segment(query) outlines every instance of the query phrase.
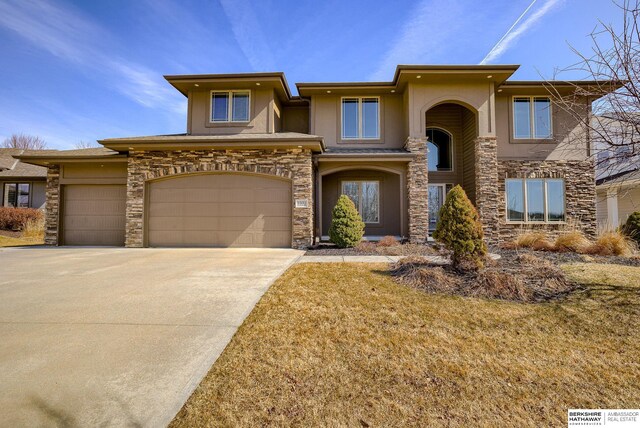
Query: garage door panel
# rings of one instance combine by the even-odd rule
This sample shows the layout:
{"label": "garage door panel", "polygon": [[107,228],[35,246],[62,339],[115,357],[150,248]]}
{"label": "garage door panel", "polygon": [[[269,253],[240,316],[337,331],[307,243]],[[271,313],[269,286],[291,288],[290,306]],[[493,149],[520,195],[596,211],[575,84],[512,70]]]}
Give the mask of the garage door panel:
{"label": "garage door panel", "polygon": [[186,176],[149,183],[148,188],[149,196],[147,230],[148,244],[152,246],[228,246],[251,247],[289,247],[291,243],[291,186],[290,182],[270,178],[229,173],[208,175]]}
{"label": "garage door panel", "polygon": [[264,202],[285,202],[289,203],[291,198],[291,194],[290,189],[277,189],[270,188],[266,189],[262,189],[255,192],[255,202],[261,203]]}
{"label": "garage door panel", "polygon": [[94,245],[123,246],[125,241],[126,205],[126,186],[122,185],[66,185],[63,191],[63,220],[62,224],[63,244],[68,245]]}

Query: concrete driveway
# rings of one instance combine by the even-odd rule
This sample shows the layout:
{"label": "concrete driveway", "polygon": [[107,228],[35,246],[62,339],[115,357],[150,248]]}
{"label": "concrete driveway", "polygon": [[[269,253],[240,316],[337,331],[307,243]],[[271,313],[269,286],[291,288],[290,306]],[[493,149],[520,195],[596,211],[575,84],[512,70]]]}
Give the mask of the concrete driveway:
{"label": "concrete driveway", "polygon": [[220,249],[27,248],[0,250],[0,426],[164,426],[171,420],[230,340],[237,329],[269,286],[303,252],[294,250]]}

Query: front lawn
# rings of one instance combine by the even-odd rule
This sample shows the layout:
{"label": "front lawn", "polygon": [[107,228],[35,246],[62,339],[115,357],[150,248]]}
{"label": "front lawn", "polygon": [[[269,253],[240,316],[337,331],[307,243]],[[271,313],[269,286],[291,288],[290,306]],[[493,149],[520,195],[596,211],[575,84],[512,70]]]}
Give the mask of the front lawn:
{"label": "front lawn", "polygon": [[13,233],[4,231],[0,231],[0,247],[30,246],[35,245],[43,245],[44,241],[43,237],[34,236],[26,237],[20,236],[20,234]]}
{"label": "front lawn", "polygon": [[327,426],[566,426],[567,408],[639,408],[640,401],[640,267],[597,264],[578,264],[565,267],[570,276],[587,285],[564,300],[540,304],[529,304],[430,294],[394,283],[385,264],[298,264],[289,269],[267,292],[173,422],[171,426],[252,426],[275,425]]}

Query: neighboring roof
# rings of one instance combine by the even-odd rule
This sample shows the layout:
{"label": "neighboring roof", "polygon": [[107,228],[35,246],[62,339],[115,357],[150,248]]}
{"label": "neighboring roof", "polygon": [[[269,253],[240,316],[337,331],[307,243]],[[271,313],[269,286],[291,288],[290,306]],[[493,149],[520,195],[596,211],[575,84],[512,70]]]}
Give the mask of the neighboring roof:
{"label": "neighboring roof", "polygon": [[14,158],[27,163],[35,165],[46,165],[53,162],[71,162],[75,161],[108,160],[116,160],[122,158],[126,158],[126,156],[116,151],[103,147],[80,149],[66,150],[57,150],[35,151],[26,152],[20,155],[14,155]]}
{"label": "neighboring roof", "polygon": [[596,181],[596,186],[604,186],[608,187],[613,185],[632,184],[636,184],[640,183],[640,169],[634,169],[636,170],[627,171],[600,179]]}
{"label": "neighboring roof", "polygon": [[229,149],[238,148],[307,148],[321,152],[324,148],[323,138],[315,135],[292,132],[280,132],[278,133],[235,134],[223,135],[197,135],[179,134],[116,138],[105,139],[97,141],[110,149],[125,151],[135,149],[149,150],[199,148]]}
{"label": "neighboring roof", "polygon": [[21,149],[0,148],[0,179],[7,178],[46,178],[46,168],[45,168],[24,163],[13,157],[14,155],[18,155],[26,153],[43,152],[49,152],[47,151],[29,151]]}

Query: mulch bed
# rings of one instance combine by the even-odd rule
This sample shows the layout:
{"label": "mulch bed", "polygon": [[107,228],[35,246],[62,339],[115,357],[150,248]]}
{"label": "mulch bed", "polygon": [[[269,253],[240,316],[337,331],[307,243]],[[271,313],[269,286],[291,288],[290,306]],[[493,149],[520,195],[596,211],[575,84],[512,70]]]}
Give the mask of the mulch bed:
{"label": "mulch bed", "polygon": [[530,254],[549,261],[555,264],[578,263],[593,263],[616,264],[628,266],[640,266],[640,256],[636,255],[631,257],[615,256],[586,255],[573,252],[535,251],[528,249],[508,250],[502,249],[498,249],[494,252],[506,258],[513,258],[520,254]]}
{"label": "mulch bed", "polygon": [[421,257],[408,257],[392,265],[391,274],[400,283],[428,292],[525,302],[542,302],[560,298],[575,290],[578,286],[567,279],[563,271],[554,262],[529,253],[503,254],[499,260],[487,260],[485,268],[478,271],[457,272],[449,265],[436,265]]}
{"label": "mulch bed", "polygon": [[382,247],[370,242],[362,242],[359,246],[351,248],[339,248],[333,244],[329,243],[321,243],[308,249],[305,255],[310,256],[368,256],[372,255],[377,256],[381,255],[394,256],[409,256],[440,255],[440,251],[431,245],[412,244],[408,243],[391,246]]}

